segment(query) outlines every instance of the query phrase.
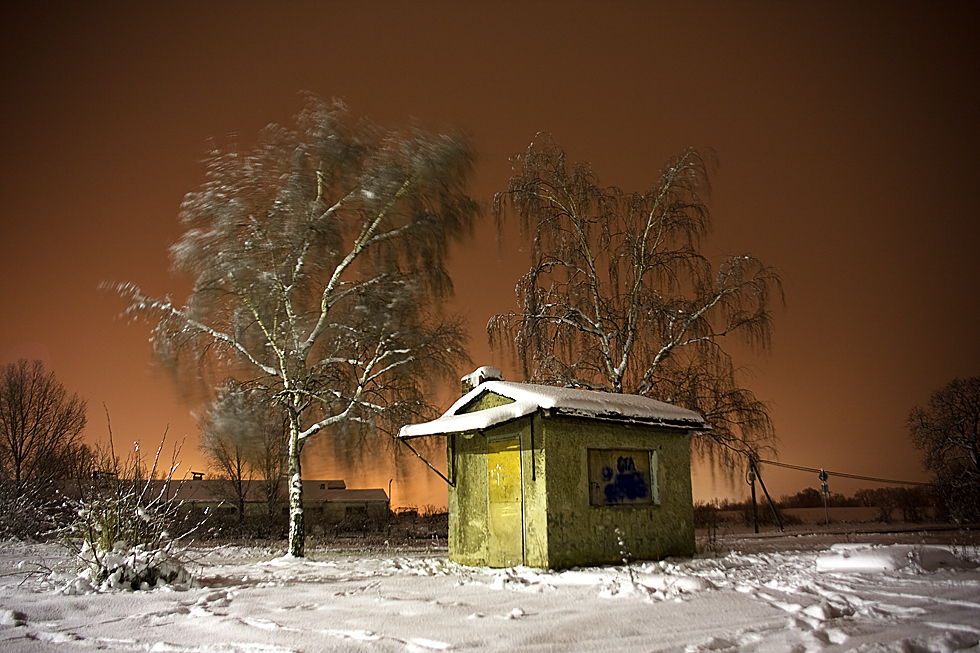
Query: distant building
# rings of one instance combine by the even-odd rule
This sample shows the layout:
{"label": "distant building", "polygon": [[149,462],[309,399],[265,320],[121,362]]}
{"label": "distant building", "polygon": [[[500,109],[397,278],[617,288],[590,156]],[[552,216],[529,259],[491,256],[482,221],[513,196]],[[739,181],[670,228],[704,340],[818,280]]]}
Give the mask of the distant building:
{"label": "distant building", "polygon": [[[387,515],[389,507],[388,497],[384,489],[347,489],[344,480],[303,480],[304,510],[308,516],[327,523],[337,523],[352,515],[362,515],[370,519],[380,519]],[[201,510],[215,510],[227,514],[235,514],[238,508],[230,495],[228,481],[217,479],[192,479],[191,480],[171,481],[169,485],[168,497]],[[267,512],[267,503],[261,488],[261,481],[251,481],[246,494],[246,514],[261,514]],[[283,514],[287,513],[288,502],[284,486],[281,501]],[[160,484],[161,491],[164,481],[151,481]]]}
{"label": "distant building", "polygon": [[703,417],[691,411],[644,397],[502,381],[496,368],[481,368],[463,379],[464,396],[435,421],[402,427],[399,438],[442,436],[447,437],[449,490],[449,553],[451,560],[468,565],[503,567],[518,565],[553,568],[621,562],[626,554],[637,560],[694,554],[694,535],[689,432],[705,428]]}
{"label": "distant building", "polygon": [[[304,509],[309,521],[333,524],[355,517],[377,522],[386,519],[389,509],[389,499],[384,489],[348,489],[344,480],[304,480],[303,485]],[[180,502],[186,507],[211,514],[237,515],[238,507],[228,481],[219,479],[203,479],[203,474],[192,472],[192,478],[187,480],[152,480],[147,483],[147,495]],[[250,481],[246,495],[245,515],[267,514],[268,507],[260,480]],[[78,482],[67,482],[61,491],[73,495],[79,491]],[[99,474],[93,481],[96,485],[115,479],[115,475]],[[288,510],[285,483],[280,500],[281,510],[284,516]]]}

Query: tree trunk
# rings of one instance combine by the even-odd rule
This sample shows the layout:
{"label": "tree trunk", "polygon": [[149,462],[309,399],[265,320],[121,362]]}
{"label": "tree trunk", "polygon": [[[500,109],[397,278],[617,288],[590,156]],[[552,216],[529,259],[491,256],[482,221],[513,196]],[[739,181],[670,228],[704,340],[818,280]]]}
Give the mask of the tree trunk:
{"label": "tree trunk", "polygon": [[291,416],[290,440],[288,465],[289,477],[289,555],[296,557],[304,557],[305,529],[303,507],[303,494],[300,453],[301,447],[298,437],[299,433],[298,417]]}
{"label": "tree trunk", "polygon": [[243,523],[245,518],[246,498],[244,489],[239,484],[238,503],[238,519],[239,523]]}

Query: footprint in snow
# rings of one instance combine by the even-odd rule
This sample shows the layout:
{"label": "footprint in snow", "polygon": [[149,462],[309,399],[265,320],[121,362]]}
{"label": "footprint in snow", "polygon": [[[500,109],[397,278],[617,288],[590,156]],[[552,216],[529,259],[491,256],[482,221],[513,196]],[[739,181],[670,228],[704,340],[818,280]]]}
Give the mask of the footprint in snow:
{"label": "footprint in snow", "polygon": [[213,607],[225,607],[230,604],[232,596],[231,592],[219,591],[215,591],[199,598],[196,603],[197,605]]}
{"label": "footprint in snow", "polygon": [[361,641],[376,641],[381,637],[370,631],[362,630],[325,630],[324,633],[333,636],[345,639],[349,639]]}
{"label": "footprint in snow", "polygon": [[413,638],[405,642],[408,647],[409,651],[421,651],[444,650],[451,648],[450,644],[444,642],[422,638]]}
{"label": "footprint in snow", "polygon": [[732,639],[723,637],[716,636],[700,644],[694,644],[690,645],[685,648],[685,653],[693,653],[703,651],[709,651],[733,649],[737,646],[737,642]]}
{"label": "footprint in snow", "polygon": [[514,620],[522,618],[529,615],[520,607],[515,607],[511,612],[507,614],[506,618],[510,620]]}
{"label": "footprint in snow", "polygon": [[246,625],[265,630],[277,630],[282,627],[277,623],[269,620],[253,618],[242,618],[238,621]]}
{"label": "footprint in snow", "polygon": [[24,614],[14,610],[0,610],[0,628],[13,627],[18,627],[26,624],[26,617]]}

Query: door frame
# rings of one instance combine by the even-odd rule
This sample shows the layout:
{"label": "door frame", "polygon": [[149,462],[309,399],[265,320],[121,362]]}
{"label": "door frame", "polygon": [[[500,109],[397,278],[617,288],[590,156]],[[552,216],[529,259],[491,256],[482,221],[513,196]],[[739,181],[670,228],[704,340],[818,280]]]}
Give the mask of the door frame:
{"label": "door frame", "polygon": [[[517,441],[519,478],[520,498],[520,540],[521,544],[520,565],[524,565],[526,561],[526,525],[525,502],[524,471],[523,467],[524,463],[522,429],[505,433],[487,436],[487,503],[488,535],[492,527],[492,513],[490,509],[490,489],[489,485],[490,463],[490,445],[494,443],[513,441]],[[488,545],[488,564],[490,551]]]}

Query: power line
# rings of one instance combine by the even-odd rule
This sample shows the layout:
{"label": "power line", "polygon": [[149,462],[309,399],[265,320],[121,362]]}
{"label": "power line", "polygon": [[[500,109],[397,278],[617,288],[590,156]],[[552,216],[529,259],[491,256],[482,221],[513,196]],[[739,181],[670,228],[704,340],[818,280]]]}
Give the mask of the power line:
{"label": "power line", "polygon": [[830,476],[878,482],[895,484],[924,486],[931,485],[928,483],[902,480],[888,479],[857,475],[796,465],[791,464],[765,460],[757,460],[760,463],[796,470],[817,473],[824,471]]}

